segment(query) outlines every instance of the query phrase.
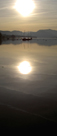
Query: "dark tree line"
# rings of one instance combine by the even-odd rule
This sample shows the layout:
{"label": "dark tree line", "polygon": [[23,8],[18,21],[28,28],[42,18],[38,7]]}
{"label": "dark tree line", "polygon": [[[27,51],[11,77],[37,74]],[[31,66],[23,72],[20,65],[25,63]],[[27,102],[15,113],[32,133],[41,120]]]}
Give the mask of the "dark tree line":
{"label": "dark tree line", "polygon": [[2,38],[2,34],[0,32],[0,41]]}
{"label": "dark tree line", "polygon": [[0,46],[2,42],[2,34],[0,32]]}

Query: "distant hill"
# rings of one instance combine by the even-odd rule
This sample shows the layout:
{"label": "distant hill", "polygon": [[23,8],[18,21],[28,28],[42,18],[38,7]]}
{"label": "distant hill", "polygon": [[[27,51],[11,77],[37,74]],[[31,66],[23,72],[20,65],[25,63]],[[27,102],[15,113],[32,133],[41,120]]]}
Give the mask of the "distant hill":
{"label": "distant hill", "polygon": [[46,30],[40,30],[36,32],[31,32],[31,35],[34,36],[38,37],[39,38],[57,38],[57,31],[55,30],[48,29]]}
{"label": "distant hill", "polygon": [[25,36],[23,35],[27,36],[31,35],[29,36],[35,36],[39,38],[57,38],[57,31],[55,30],[48,29],[46,30],[40,30],[36,32],[25,32],[25,35],[24,32],[13,30],[15,31],[0,31],[2,34],[2,35],[6,35],[4,34],[9,35],[14,35],[19,36],[17,35],[21,36]]}
{"label": "distant hill", "polygon": [[2,32],[2,35],[21,35],[23,33],[20,31],[0,31],[1,34]]}

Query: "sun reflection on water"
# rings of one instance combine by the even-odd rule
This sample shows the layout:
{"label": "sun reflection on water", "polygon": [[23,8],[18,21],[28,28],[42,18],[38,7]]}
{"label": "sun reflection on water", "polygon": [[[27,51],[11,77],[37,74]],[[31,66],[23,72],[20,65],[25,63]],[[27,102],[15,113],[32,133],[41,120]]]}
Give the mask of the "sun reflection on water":
{"label": "sun reflection on water", "polygon": [[18,68],[20,72],[20,73],[25,74],[29,74],[30,73],[32,68],[31,67],[29,62],[28,61],[25,61],[21,62],[19,66],[18,67]]}

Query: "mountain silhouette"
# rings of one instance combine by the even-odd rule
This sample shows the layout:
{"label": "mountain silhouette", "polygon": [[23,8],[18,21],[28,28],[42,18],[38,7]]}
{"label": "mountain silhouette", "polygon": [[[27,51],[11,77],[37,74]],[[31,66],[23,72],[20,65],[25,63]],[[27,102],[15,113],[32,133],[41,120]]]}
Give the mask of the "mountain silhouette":
{"label": "mountain silhouette", "polygon": [[24,32],[20,31],[15,31],[17,30],[11,31],[4,31],[0,30],[0,33],[3,35],[10,35],[21,36],[25,36],[23,35],[28,36],[28,35],[31,36],[35,36],[39,38],[57,38],[57,30],[54,30],[49,29],[45,30],[40,30],[36,32],[25,32],[25,35]]}

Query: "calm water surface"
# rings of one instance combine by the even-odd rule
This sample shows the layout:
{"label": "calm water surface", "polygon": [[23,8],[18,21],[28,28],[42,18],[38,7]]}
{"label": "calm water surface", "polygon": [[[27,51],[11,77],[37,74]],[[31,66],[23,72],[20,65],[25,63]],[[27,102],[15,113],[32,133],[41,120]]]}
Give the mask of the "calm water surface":
{"label": "calm water surface", "polygon": [[[21,40],[17,41],[4,41],[0,47],[0,87],[2,87],[10,89],[28,94],[36,95],[38,96],[49,95],[51,92],[51,96],[53,94],[55,94],[55,99],[56,97],[57,91],[54,91],[54,87],[55,88],[57,88],[57,43],[56,45],[57,41],[55,38],[54,40],[48,39],[47,41],[43,40],[42,40],[36,39],[38,40],[33,40],[29,42],[21,42]],[[32,68],[30,73],[25,75],[20,73],[18,67],[22,61],[28,61],[30,64],[31,68]],[[53,44],[55,45],[50,45]]]}

